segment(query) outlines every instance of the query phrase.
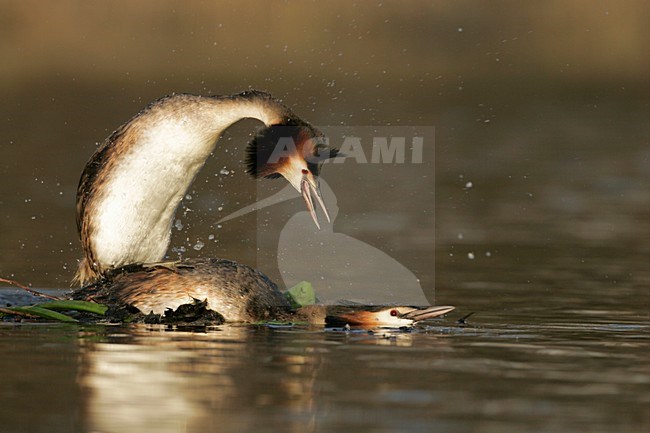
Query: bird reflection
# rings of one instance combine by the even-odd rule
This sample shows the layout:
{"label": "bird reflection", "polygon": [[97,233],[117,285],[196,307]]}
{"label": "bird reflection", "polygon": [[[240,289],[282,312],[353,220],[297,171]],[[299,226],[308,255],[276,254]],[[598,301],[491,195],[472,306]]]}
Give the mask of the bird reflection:
{"label": "bird reflection", "polygon": [[[144,332],[140,335],[130,332],[102,343],[86,342],[83,348],[83,366],[79,379],[81,386],[89,395],[88,403],[89,431],[124,432],[147,432],[214,431],[217,427],[222,431],[247,431],[255,427],[255,408],[273,403],[269,399],[281,395],[283,400],[309,407],[310,382],[304,380],[304,369],[313,368],[314,363],[306,359],[309,355],[284,359],[276,359],[260,354],[253,359],[249,357],[249,350],[267,346],[260,341],[247,345],[250,330],[243,327],[230,326],[220,328],[218,332],[201,333],[185,332]],[[271,394],[263,387],[258,373],[260,364],[271,364],[286,377]]]}
{"label": "bird reflection", "polygon": [[[330,349],[347,339],[345,333],[287,333],[241,326],[224,326],[203,332],[166,332],[166,327],[141,325],[126,329],[102,328],[80,339],[80,368],[77,380],[81,389],[87,396],[84,417],[87,430],[101,432],[146,432],[167,433],[187,431],[265,431],[274,420],[280,423],[282,431],[305,432],[316,430],[317,413],[327,410],[315,383],[334,380],[337,387],[346,387],[347,380],[335,363],[328,362]],[[389,333],[385,335],[360,333],[355,340],[356,344],[410,346],[414,335],[407,333]],[[301,336],[299,345],[277,344],[297,335]]]}

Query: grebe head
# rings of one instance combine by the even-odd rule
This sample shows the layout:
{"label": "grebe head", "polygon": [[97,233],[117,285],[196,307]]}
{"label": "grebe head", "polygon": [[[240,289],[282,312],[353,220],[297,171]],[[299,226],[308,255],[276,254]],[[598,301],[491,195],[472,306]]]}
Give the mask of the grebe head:
{"label": "grebe head", "polygon": [[329,310],[325,321],[328,326],[343,326],[347,325],[365,327],[408,327],[418,322],[440,316],[454,310],[454,306],[432,306],[424,307],[392,306],[358,307],[356,308],[344,307],[340,310],[335,306]]}
{"label": "grebe head", "polygon": [[286,118],[279,124],[264,128],[249,144],[247,150],[247,172],[257,178],[261,177],[270,178],[284,177],[302,196],[309,211],[317,227],[320,228],[314,205],[314,199],[318,202],[329,223],[330,218],[324,203],[320,189],[318,177],[324,161],[337,155],[338,151],[327,146],[325,137],[320,131],[307,123],[296,118]]}

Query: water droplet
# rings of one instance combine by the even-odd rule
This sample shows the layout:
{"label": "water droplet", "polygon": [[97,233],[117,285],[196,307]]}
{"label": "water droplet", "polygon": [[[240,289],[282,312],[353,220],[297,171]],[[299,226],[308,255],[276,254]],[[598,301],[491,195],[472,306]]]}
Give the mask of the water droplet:
{"label": "water droplet", "polygon": [[198,251],[202,249],[205,245],[202,241],[198,240],[197,241],[193,247],[194,250]]}
{"label": "water droplet", "polygon": [[468,259],[472,260],[476,257],[475,256],[473,252],[469,252],[467,255]]}
{"label": "water droplet", "polygon": [[225,175],[229,175],[230,173],[230,171],[224,167],[220,170],[220,174]]}
{"label": "water droplet", "polygon": [[175,228],[180,231],[181,230],[182,230],[184,226],[183,225],[180,219],[176,219],[174,225]]}

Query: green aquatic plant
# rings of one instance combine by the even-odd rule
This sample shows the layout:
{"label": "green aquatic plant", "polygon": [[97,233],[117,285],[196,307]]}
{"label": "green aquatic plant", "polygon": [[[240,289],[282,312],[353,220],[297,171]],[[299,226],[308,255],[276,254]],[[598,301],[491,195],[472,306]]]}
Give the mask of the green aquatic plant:
{"label": "green aquatic plant", "polygon": [[69,312],[74,311],[82,313],[90,313],[103,316],[107,310],[107,306],[93,302],[70,300],[57,300],[50,302],[28,306],[15,306],[5,307],[0,309],[0,317],[10,315],[30,316],[44,319],[63,322],[78,322],[78,320],[71,316],[60,312],[61,311]]}
{"label": "green aquatic plant", "polygon": [[317,299],[311,283],[307,281],[302,281],[290,288],[285,292],[285,296],[293,308],[298,308],[306,306],[315,304],[317,303]]}
{"label": "green aquatic plant", "polygon": [[36,291],[14,280],[0,278],[0,281],[14,286],[24,290],[36,296],[48,299],[51,301],[28,306],[9,306],[0,308],[0,317],[9,316],[22,316],[39,318],[62,322],[78,322],[78,320],[67,314],[62,313],[62,311],[68,312],[89,313],[103,316],[109,307],[93,302],[62,299]]}

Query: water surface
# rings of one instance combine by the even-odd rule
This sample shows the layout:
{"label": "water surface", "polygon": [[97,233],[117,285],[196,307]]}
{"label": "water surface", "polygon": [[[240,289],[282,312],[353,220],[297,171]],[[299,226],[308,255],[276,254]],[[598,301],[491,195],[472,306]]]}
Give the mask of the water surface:
{"label": "water surface", "polygon": [[562,315],[530,316],[509,322],[479,315],[462,328],[451,319],[437,321],[410,332],[382,331],[370,334],[364,331],[336,332],[317,329],[226,326],[204,330],[169,330],[156,326],[3,325],[0,330],[3,343],[2,416],[5,431],[94,431],[113,432],[136,431],[325,431],[359,429],[363,431],[577,431],[643,431],[648,425],[647,407],[650,402],[649,325],[621,315],[612,320],[585,321],[590,317],[613,314],[607,311],[568,311]]}
{"label": "water surface", "polygon": [[[75,222],[75,195],[80,173],[98,143],[150,101],[173,92],[231,94],[250,88],[267,90],[315,125],[357,128],[424,126],[435,129],[435,140],[424,147],[423,164],[327,164],[322,171],[339,207],[331,232],[370,251],[380,251],[411,274],[391,286],[396,297],[416,281],[428,301],[458,307],[445,318],[406,332],[333,332],[320,329],[224,326],[201,330],[109,325],[0,324],[0,432],[402,431],[419,432],[641,432],[650,430],[650,150],[647,2],[598,2],[574,0],[515,7],[511,4],[344,2],[318,6],[289,2],[267,6],[208,2],[132,2],[80,8],[78,2],[0,2],[3,101],[0,105],[0,275],[40,288],[66,290],[81,256]],[[219,224],[223,217],[283,189],[283,181],[252,181],[242,168],[245,145],[259,124],[246,120],[226,132],[221,143],[228,152],[216,150],[196,179],[177,216],[169,257],[225,257],[255,266],[283,285],[278,253],[283,231],[305,207],[299,198]],[[334,270],[335,283],[313,273],[315,289],[368,281]],[[306,264],[328,255],[327,247],[313,243],[317,255],[302,254]],[[456,320],[472,312],[465,327]]]}

